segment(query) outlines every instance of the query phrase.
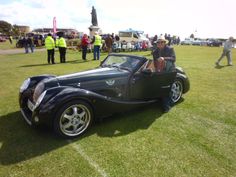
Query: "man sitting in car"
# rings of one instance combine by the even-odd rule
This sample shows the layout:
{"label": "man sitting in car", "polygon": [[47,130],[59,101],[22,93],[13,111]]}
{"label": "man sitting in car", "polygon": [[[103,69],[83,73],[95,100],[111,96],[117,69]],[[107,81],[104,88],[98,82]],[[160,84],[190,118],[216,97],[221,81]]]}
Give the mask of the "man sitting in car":
{"label": "man sitting in car", "polygon": [[154,50],[153,55],[154,62],[155,64],[156,62],[155,67],[159,67],[157,65],[157,63],[163,61],[165,62],[165,66],[164,70],[167,71],[172,71],[175,67],[175,62],[176,58],[175,53],[173,48],[167,45],[168,41],[163,37],[165,36],[160,36],[157,40],[157,48]]}
{"label": "man sitting in car", "polygon": [[[157,48],[153,51],[153,55],[154,65],[157,72],[161,72],[163,70],[167,72],[173,71],[175,68],[175,64],[176,58],[175,53],[173,48],[167,45],[168,41],[163,37],[165,36],[160,36],[157,40]],[[163,110],[164,112],[168,112],[171,108],[172,102],[170,97],[168,96],[169,97],[165,97],[162,99],[163,105]]]}

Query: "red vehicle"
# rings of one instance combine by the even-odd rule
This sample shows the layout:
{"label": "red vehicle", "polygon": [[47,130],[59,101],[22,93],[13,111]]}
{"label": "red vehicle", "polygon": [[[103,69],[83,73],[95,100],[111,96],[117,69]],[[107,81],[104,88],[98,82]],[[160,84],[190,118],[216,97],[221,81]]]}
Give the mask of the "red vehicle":
{"label": "red vehicle", "polygon": [[6,42],[6,39],[5,38],[0,36],[0,42]]}

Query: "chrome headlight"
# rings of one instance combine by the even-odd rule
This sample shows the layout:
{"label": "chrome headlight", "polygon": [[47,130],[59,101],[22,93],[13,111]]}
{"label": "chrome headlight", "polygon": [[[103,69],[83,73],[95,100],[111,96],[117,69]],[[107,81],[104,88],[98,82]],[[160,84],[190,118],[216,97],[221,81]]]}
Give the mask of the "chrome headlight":
{"label": "chrome headlight", "polygon": [[33,101],[36,102],[41,94],[43,93],[45,86],[44,82],[41,81],[40,84],[39,82],[35,88],[33,96]]}
{"label": "chrome headlight", "polygon": [[22,84],[20,88],[20,93],[21,93],[27,89],[30,83],[30,78],[29,78],[25,80]]}
{"label": "chrome headlight", "polygon": [[47,91],[45,90],[38,98],[35,104],[34,109],[35,109],[39,106],[43,99],[46,94]]}

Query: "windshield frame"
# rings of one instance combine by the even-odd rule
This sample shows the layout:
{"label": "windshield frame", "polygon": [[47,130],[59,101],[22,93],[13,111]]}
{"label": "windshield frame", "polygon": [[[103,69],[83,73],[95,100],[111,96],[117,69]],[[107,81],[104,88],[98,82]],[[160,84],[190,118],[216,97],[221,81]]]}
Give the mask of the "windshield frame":
{"label": "windshield frame", "polygon": [[109,54],[103,61],[100,66],[103,67],[111,67],[123,70],[127,70],[131,72],[137,71],[143,64],[147,59],[145,57],[141,56],[117,54]]}

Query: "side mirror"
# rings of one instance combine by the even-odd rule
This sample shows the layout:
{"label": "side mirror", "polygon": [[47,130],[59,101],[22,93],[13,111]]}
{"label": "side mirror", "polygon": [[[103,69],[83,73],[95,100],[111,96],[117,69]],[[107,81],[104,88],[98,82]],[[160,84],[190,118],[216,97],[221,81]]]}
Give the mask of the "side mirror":
{"label": "side mirror", "polygon": [[147,75],[151,75],[152,74],[152,70],[150,69],[145,69],[141,71],[143,74]]}

